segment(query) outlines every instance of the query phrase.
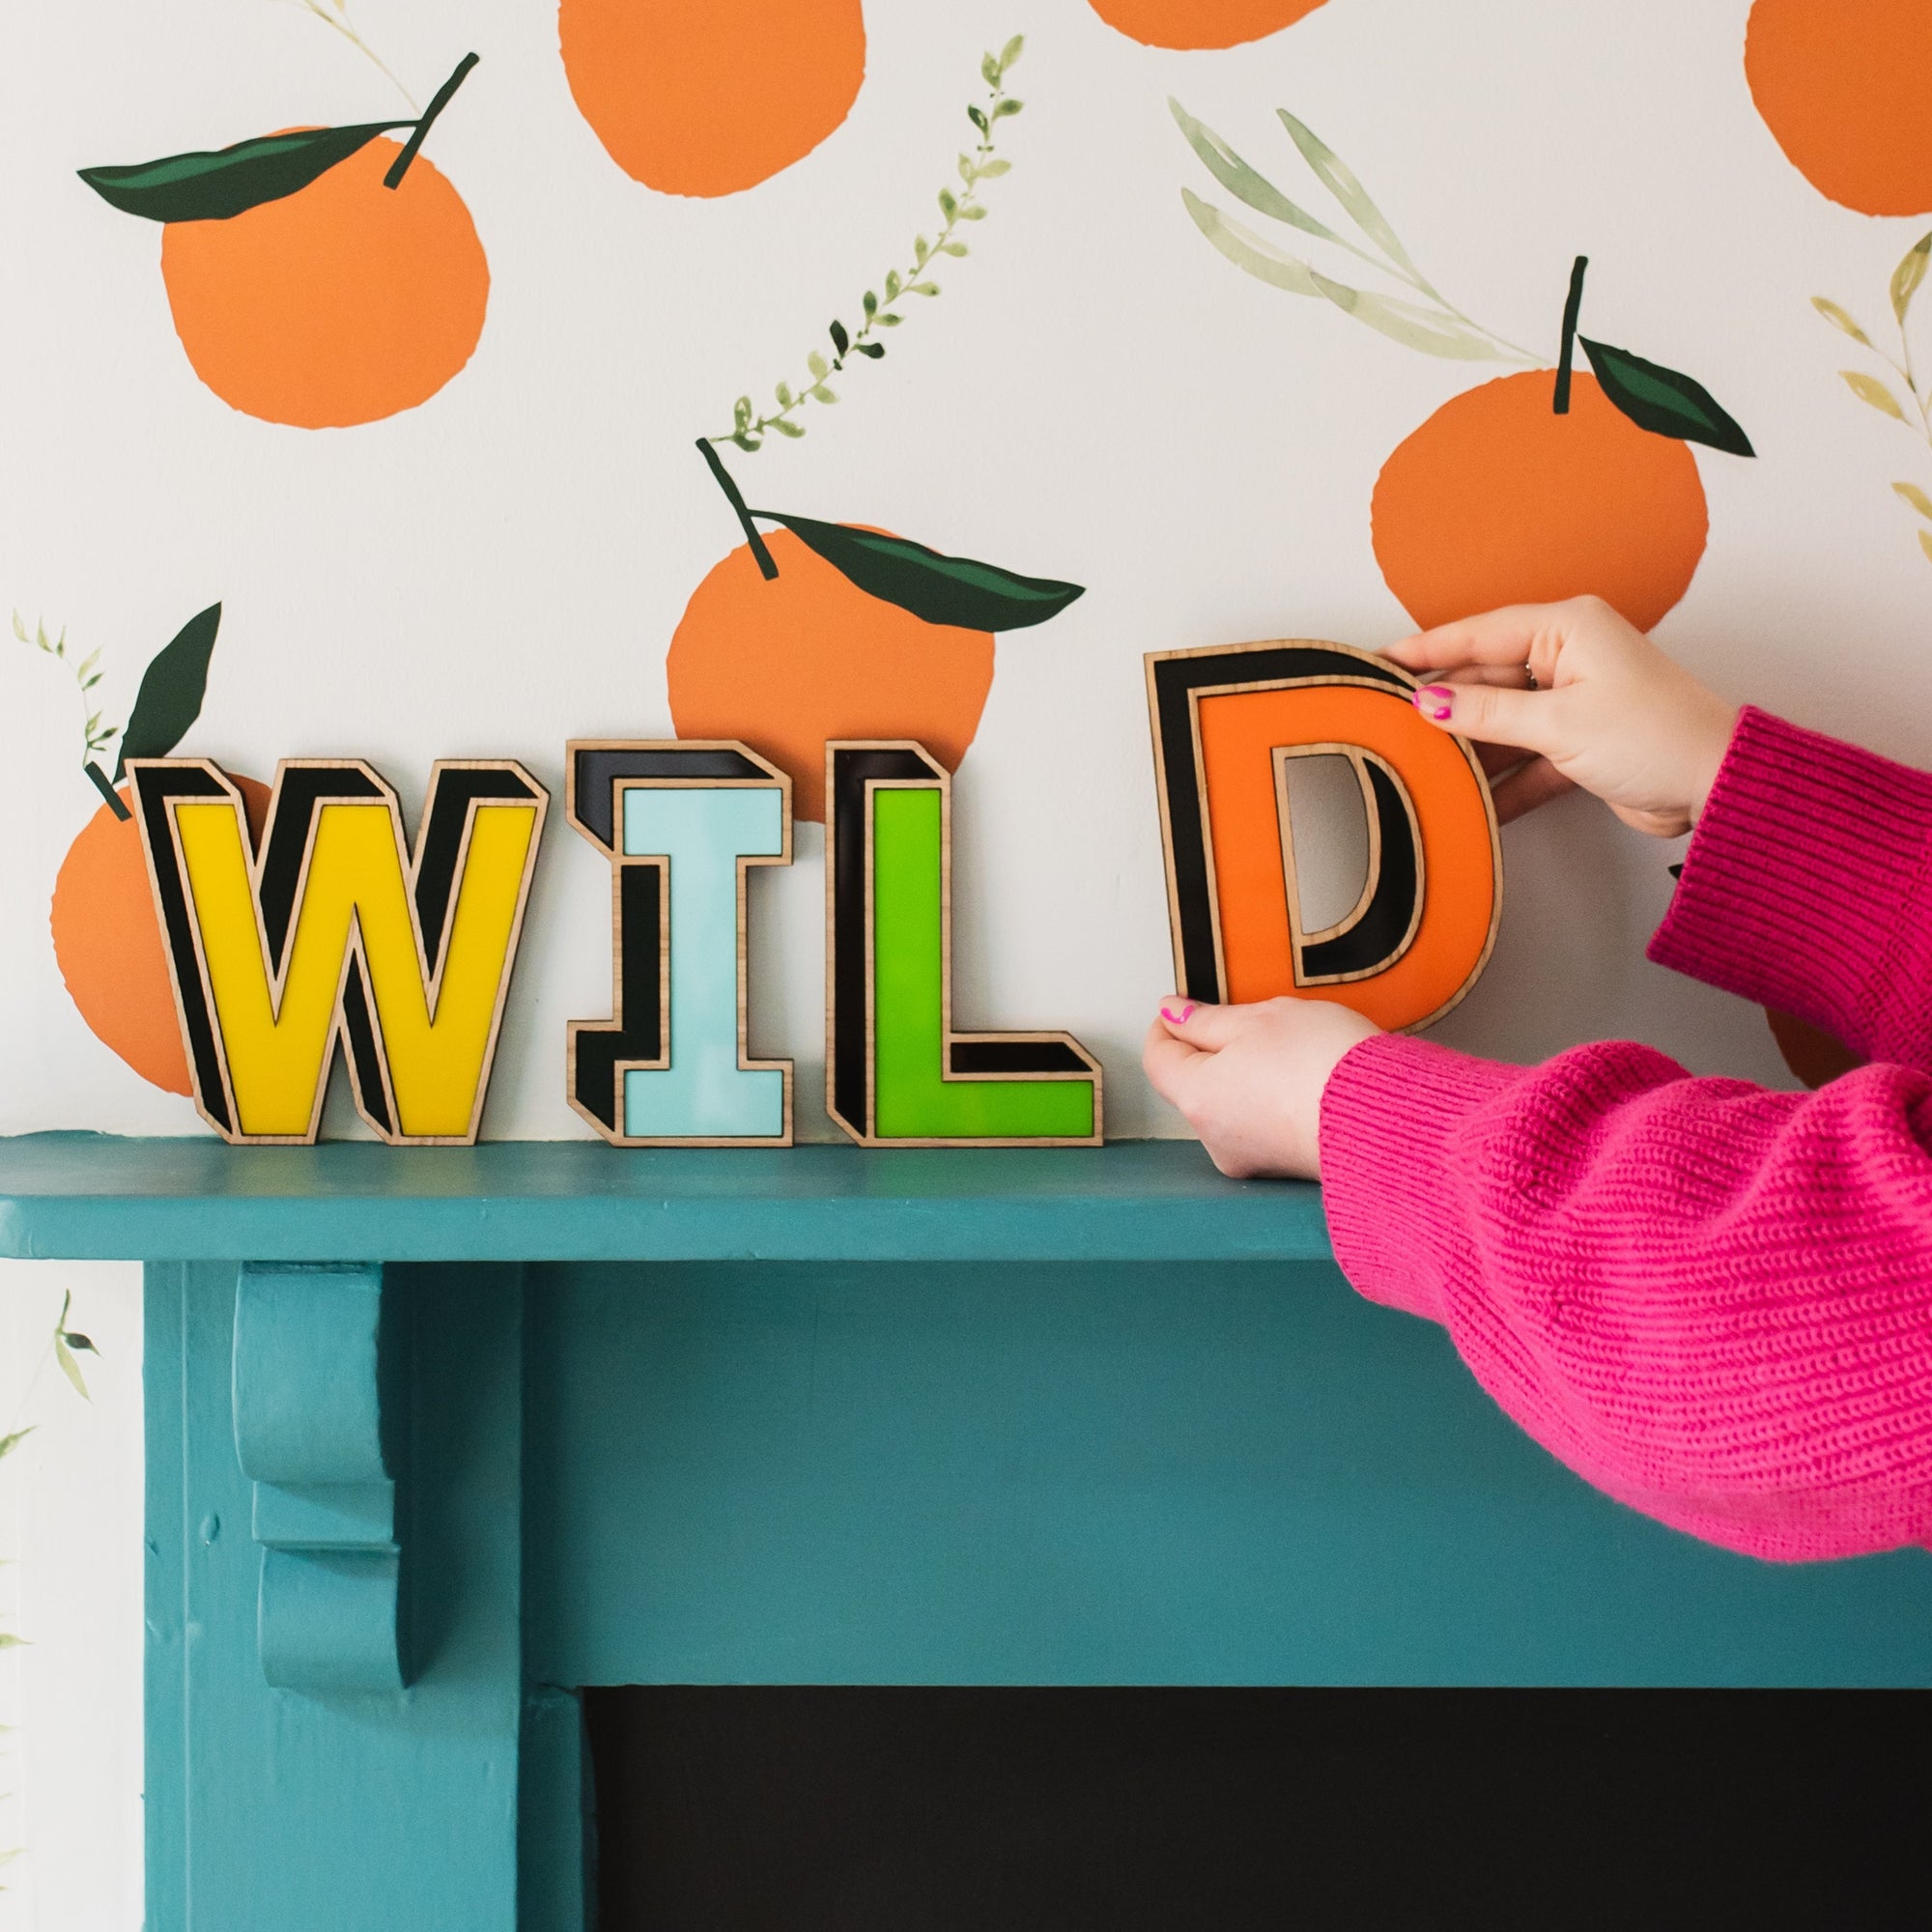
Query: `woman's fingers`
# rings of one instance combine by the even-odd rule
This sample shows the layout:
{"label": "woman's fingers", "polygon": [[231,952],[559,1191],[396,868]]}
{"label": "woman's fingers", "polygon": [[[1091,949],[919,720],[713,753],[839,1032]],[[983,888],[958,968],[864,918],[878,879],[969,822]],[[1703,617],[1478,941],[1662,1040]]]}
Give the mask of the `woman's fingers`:
{"label": "woman's fingers", "polygon": [[1575,782],[1556,770],[1547,758],[1539,756],[1519,764],[1492,787],[1492,801],[1498,824],[1510,823],[1555,798],[1577,788]]}
{"label": "woman's fingers", "polygon": [[1245,1028],[1248,1018],[1241,1009],[1200,1003],[1179,995],[1171,995],[1160,1007],[1160,1021],[1173,1037],[1185,1042],[1193,1051],[1214,1051],[1225,1045]]}
{"label": "woman's fingers", "polygon": [[1421,686],[1414,695],[1414,704],[1424,719],[1465,738],[1548,754],[1560,750],[1554,710],[1559,695],[1479,685],[1440,683]]}
{"label": "woman's fingers", "polygon": [[1388,647],[1384,654],[1405,668],[1417,672],[1453,669],[1465,665],[1502,666],[1530,664],[1541,684],[1553,683],[1555,662],[1569,613],[1563,605],[1514,605],[1428,630]]}
{"label": "woman's fingers", "polygon": [[1144,1042],[1143,1069],[1156,1093],[1172,1103],[1179,1104],[1178,1094],[1185,1079],[1188,1064],[1200,1057],[1194,1049],[1174,1037],[1162,1020],[1156,1019],[1151,1027]]}

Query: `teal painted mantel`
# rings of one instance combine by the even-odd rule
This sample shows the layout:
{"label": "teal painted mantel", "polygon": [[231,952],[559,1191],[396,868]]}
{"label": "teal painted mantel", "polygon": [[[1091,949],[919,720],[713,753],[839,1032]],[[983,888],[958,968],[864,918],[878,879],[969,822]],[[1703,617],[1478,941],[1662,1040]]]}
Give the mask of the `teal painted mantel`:
{"label": "teal painted mantel", "polygon": [[83,1133],[0,1139],[0,1254],[26,1257],[150,1260],[618,1261],[1327,1260],[1331,1254],[1316,1187],[1225,1180],[1194,1143],[1136,1142],[1097,1150],[867,1151],[840,1145],[764,1150],[618,1150],[600,1143],[494,1143],[468,1149],[394,1149],[368,1143],[240,1150],[210,1139],[125,1140]]}
{"label": "teal painted mantel", "polygon": [[1589,1492],[1493,1409],[1437,1327],[1363,1303],[1334,1269],[1315,1188],[1223,1180],[1190,1143],[1032,1151],[624,1151],[576,1143],[400,1151],[360,1144],[287,1150],[57,1135],[0,1142],[0,1253],[142,1260],[146,1264],[148,1922],[154,1932],[581,1932],[588,1882],[578,1692],[619,1683],[1932,1685],[1932,1560],[1919,1550],[1829,1566],[1771,1567],[1692,1543]]}

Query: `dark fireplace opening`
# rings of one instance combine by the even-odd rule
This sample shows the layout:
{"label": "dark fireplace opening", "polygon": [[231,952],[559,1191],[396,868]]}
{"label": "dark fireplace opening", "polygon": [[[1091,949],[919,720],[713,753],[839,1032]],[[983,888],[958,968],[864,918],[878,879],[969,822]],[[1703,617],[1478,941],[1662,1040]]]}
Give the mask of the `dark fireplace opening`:
{"label": "dark fireplace opening", "polygon": [[592,1790],[586,1801],[598,1932],[1247,1932],[1245,1928],[1420,1928],[1914,1927],[1932,1924],[1932,1691],[1152,1690],[622,1687],[584,1692]]}

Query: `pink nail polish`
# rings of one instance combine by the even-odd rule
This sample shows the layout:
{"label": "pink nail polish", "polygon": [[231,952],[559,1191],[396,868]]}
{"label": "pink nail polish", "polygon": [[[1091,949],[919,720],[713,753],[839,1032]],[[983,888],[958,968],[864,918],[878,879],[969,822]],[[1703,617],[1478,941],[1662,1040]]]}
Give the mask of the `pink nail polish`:
{"label": "pink nail polish", "polygon": [[1197,1003],[1189,1001],[1182,1004],[1180,1010],[1175,1011],[1163,1005],[1160,1010],[1163,1018],[1174,1024],[1184,1024],[1197,1009]]}
{"label": "pink nail polish", "polygon": [[1430,715],[1436,722],[1446,722],[1452,717],[1452,706],[1445,704],[1436,706]]}

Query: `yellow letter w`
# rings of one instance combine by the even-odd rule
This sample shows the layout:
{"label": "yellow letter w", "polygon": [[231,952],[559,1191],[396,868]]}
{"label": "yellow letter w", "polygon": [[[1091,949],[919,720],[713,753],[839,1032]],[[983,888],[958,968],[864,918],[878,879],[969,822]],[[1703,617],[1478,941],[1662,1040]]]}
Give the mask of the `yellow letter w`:
{"label": "yellow letter w", "polygon": [[200,1113],[231,1142],[304,1143],[316,1139],[335,1039],[343,1040],[358,1111],[390,1143],[468,1144],[476,1137],[548,798],[542,787],[514,761],[446,761],[433,768],[415,856],[408,855],[398,799],[382,778],[362,761],[286,760],[279,768],[258,857],[252,859],[242,798],[214,765],[199,758],[128,761]]}

